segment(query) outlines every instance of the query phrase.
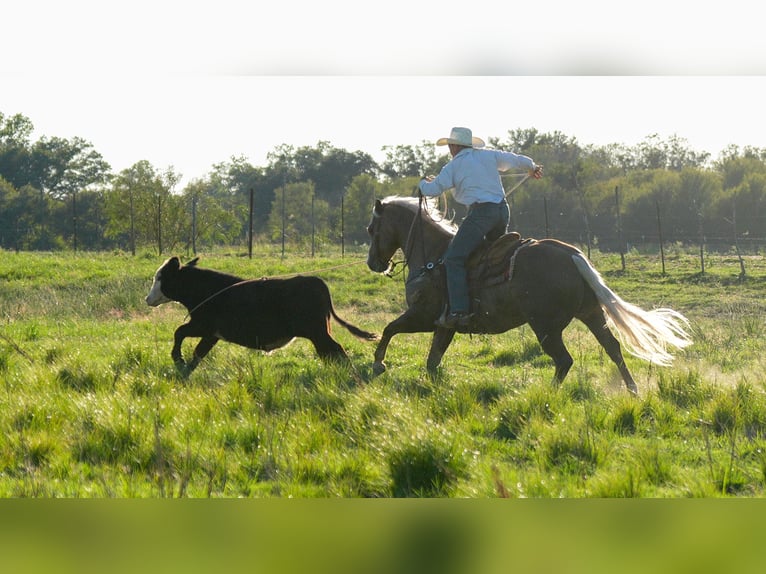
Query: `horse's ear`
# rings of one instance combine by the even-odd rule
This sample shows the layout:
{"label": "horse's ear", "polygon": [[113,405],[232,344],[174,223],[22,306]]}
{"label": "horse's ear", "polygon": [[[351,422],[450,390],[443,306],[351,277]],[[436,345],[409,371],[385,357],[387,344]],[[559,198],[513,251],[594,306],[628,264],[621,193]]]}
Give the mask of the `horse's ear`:
{"label": "horse's ear", "polygon": [[187,266],[196,266],[199,260],[199,257],[195,257],[195,258],[185,264]]}
{"label": "horse's ear", "polygon": [[373,215],[377,217],[378,217],[382,216],[383,212],[383,205],[380,200],[376,200],[375,203],[373,210]]}

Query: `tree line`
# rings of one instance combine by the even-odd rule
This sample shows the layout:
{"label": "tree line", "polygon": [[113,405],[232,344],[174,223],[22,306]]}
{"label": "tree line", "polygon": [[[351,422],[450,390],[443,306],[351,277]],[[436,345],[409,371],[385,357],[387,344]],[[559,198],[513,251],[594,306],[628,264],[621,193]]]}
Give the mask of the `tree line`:
{"label": "tree line", "polygon": [[[181,177],[172,167],[160,169],[144,159],[116,174],[90,142],[78,137],[67,139],[49,135],[32,142],[33,122],[21,114],[6,116],[0,112],[0,247],[9,250],[152,250],[158,254],[218,246],[244,246],[252,233],[258,241],[320,248],[342,242],[364,243],[373,200],[389,195],[414,195],[421,175],[436,173],[449,159],[445,148],[435,148],[431,142],[383,147],[386,158],[380,165],[366,152],[341,149],[324,140],[306,148],[280,144],[267,155],[266,166],[255,166],[242,155],[213,165],[206,175],[179,188]],[[585,145],[560,132],[542,133],[535,129],[513,129],[501,137],[488,137],[489,146],[528,155],[544,165],[546,178],[523,185],[511,194],[512,226],[526,236],[547,236],[612,251],[664,241],[686,244],[704,243],[712,248],[760,249],[766,241],[766,149],[731,145],[713,160],[707,152],[694,151],[679,135],[664,140],[653,134],[637,145],[612,144],[604,146]],[[464,213],[453,200],[449,205],[451,215],[459,219]],[[509,191],[518,181],[510,176],[504,179]]]}

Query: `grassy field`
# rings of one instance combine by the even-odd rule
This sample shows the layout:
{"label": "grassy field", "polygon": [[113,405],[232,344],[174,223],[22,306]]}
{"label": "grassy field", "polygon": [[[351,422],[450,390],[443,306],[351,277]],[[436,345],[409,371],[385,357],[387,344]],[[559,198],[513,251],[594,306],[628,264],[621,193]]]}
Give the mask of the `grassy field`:
{"label": "grassy field", "polygon": [[[585,328],[574,323],[564,335],[576,364],[560,388],[551,386],[553,368],[527,327],[494,337],[457,335],[435,379],[424,372],[430,334],[397,335],[389,348],[386,374],[373,379],[371,365],[375,343],[359,341],[335,323],[333,333],[351,356],[352,368],[319,363],[309,342],[300,340],[269,355],[220,343],[187,380],[178,377],[169,356],[174,328],[186,320],[186,310],[176,303],[152,309],[143,302],[161,258],[149,255],[0,253],[0,497],[572,497],[762,497],[766,483],[766,260],[748,257],[743,281],[736,257],[708,256],[705,275],[698,274],[698,257],[677,251],[669,253],[664,276],[657,257],[628,254],[626,272],[621,272],[619,257],[594,252],[593,260],[612,288],[625,299],[645,307],[669,306],[688,315],[695,344],[680,354],[673,367],[662,369],[628,357],[640,393],[637,399],[626,392],[616,370]],[[363,263],[364,252],[346,253],[345,258],[203,255],[200,265],[252,277],[316,272],[329,283],[339,315],[363,328],[378,332],[404,309],[403,281],[372,274]]]}

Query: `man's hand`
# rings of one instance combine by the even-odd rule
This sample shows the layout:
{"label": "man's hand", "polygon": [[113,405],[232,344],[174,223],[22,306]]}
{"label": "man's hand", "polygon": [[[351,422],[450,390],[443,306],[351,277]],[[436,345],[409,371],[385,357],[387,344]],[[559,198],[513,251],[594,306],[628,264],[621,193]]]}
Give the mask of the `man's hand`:
{"label": "man's hand", "polygon": [[541,179],[543,175],[543,167],[542,165],[538,165],[536,164],[534,168],[528,172],[530,176],[536,179]]}

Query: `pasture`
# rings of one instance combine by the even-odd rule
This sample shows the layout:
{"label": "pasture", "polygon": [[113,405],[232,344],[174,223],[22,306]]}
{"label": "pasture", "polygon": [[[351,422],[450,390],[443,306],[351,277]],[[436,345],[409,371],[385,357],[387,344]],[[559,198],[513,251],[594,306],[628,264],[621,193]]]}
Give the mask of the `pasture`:
{"label": "pasture", "polygon": [[[553,366],[527,327],[494,336],[456,335],[434,379],[426,373],[425,360],[431,334],[397,335],[387,354],[388,371],[375,379],[372,373],[373,342],[360,341],[334,323],[333,334],[351,358],[352,367],[321,363],[309,342],[301,339],[269,355],[222,342],[186,380],[177,374],[170,356],[173,330],[186,320],[186,310],[175,302],[153,309],[143,302],[162,257],[152,255],[0,253],[0,497],[430,497],[762,497],[766,484],[766,261],[760,257],[747,258],[747,278],[740,280],[736,256],[708,255],[704,276],[698,273],[699,256],[676,249],[669,252],[663,277],[658,257],[629,253],[626,272],[621,272],[619,256],[593,253],[592,260],[612,289],[627,301],[649,308],[667,305],[691,319],[694,345],[679,353],[672,367],[660,368],[626,356],[640,393],[636,398],[627,393],[616,369],[587,330],[575,321],[563,335],[576,362],[561,387],[552,387]],[[391,279],[368,271],[363,251],[346,252],[345,258],[211,255],[203,254],[199,265],[249,278],[315,272],[328,283],[337,313],[358,326],[378,333],[405,308],[402,276]]]}

